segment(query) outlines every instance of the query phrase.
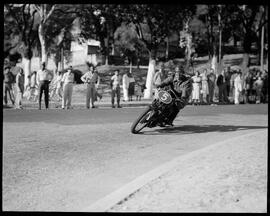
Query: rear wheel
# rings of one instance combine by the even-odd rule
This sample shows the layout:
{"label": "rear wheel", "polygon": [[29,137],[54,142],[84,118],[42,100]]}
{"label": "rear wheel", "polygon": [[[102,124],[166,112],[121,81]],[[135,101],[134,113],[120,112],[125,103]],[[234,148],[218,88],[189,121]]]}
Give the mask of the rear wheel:
{"label": "rear wheel", "polygon": [[131,127],[131,132],[135,134],[139,133],[143,128],[147,126],[148,122],[148,121],[153,115],[155,111],[153,110],[149,107],[137,118],[136,122],[135,120]]}

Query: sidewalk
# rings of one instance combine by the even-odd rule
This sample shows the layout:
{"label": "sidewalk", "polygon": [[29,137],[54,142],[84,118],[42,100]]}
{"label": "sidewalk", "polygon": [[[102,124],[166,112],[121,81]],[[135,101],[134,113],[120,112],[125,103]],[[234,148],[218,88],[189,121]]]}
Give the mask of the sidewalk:
{"label": "sidewalk", "polygon": [[[136,101],[136,98],[135,100],[126,102],[122,101],[122,97],[120,103],[120,105],[123,107],[142,107],[151,104],[152,100],[150,99],[141,99],[141,101]],[[111,108],[111,98],[112,97],[104,95],[102,99],[95,102],[95,106],[96,106],[99,108]],[[34,102],[23,99],[22,104],[23,108],[26,109],[38,109],[38,102]],[[85,109],[86,107],[85,102],[85,98],[83,98],[79,100],[78,99],[73,102],[72,103],[72,108],[75,109]],[[54,101],[49,101],[49,108],[52,109],[61,109],[61,101],[57,101],[53,100]],[[7,106],[3,105],[3,108],[13,108],[13,107],[9,105]],[[44,109],[45,108],[44,101],[43,99],[42,101],[42,109]],[[117,105],[116,103],[115,101],[115,105]]]}
{"label": "sidewalk", "polygon": [[91,211],[96,212],[102,211],[111,212],[242,212],[255,212],[266,213],[267,209],[267,130],[262,130],[223,141],[180,157],[142,176],[87,208],[83,210],[87,212]]}
{"label": "sidewalk", "polygon": [[[123,108],[132,107],[143,107],[147,106],[151,104],[153,99],[146,99],[136,100],[136,96],[132,101],[123,101],[123,98],[121,98],[120,104]],[[95,102],[95,106],[99,108],[111,108],[111,99],[110,95],[103,95],[102,99]],[[72,109],[84,109],[86,108],[85,101],[85,97],[74,97],[72,103]],[[22,101],[22,105],[24,109],[38,109],[38,102],[29,101],[24,98]],[[53,101],[49,101],[49,109],[61,109],[61,101],[51,100]],[[207,106],[227,105],[233,105],[233,103],[225,104],[216,102],[212,104],[208,104],[209,105]],[[14,108],[14,106],[8,105],[3,105],[3,108],[6,109]],[[44,98],[42,101],[42,109],[45,109]],[[202,104],[198,106],[204,105],[208,105],[206,104]],[[189,106],[193,106],[190,104],[186,105]],[[116,98],[115,101],[115,105],[117,105],[116,102]]]}

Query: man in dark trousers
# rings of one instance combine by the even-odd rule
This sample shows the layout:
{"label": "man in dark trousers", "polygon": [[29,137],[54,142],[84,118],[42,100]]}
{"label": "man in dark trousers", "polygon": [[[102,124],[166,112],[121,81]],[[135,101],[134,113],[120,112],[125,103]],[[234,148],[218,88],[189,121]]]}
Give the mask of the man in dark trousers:
{"label": "man in dark trousers", "polygon": [[219,102],[221,103],[228,102],[227,93],[227,85],[226,85],[224,72],[223,70],[219,76],[218,76],[217,80],[217,84],[219,91]]}
{"label": "man in dark trousers", "polygon": [[5,66],[4,75],[4,98],[5,104],[6,106],[8,102],[7,97],[9,93],[9,97],[13,105],[15,104],[15,98],[13,92],[13,88],[12,84],[15,82],[15,78],[11,71],[10,72],[10,68],[8,65],[6,68]]}
{"label": "man in dark trousers", "polygon": [[120,108],[121,108],[120,101],[120,90],[121,76],[119,74],[119,70],[115,70],[115,74],[111,77],[111,81],[110,84],[112,89],[111,98],[112,108],[115,108],[114,101],[115,96],[116,94],[117,102],[117,107]]}
{"label": "man in dark trousers", "polygon": [[231,85],[230,87],[230,82],[232,74],[230,67],[229,65],[227,68],[226,74],[225,72],[224,77],[225,75],[226,89],[227,97],[231,96],[230,95]]}
{"label": "man in dark trousers", "polygon": [[39,87],[39,111],[41,108],[41,101],[43,92],[44,92],[45,98],[45,106],[47,110],[49,107],[49,84],[51,79],[52,81],[53,75],[53,74],[46,69],[46,66],[44,61],[42,64],[42,69],[37,72],[37,80]]}

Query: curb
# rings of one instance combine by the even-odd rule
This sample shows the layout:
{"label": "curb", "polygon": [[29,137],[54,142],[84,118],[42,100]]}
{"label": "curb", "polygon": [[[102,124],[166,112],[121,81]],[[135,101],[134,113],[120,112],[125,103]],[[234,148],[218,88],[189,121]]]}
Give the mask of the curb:
{"label": "curb", "polygon": [[252,133],[242,135],[216,143],[206,147],[178,157],[158,167],[139,177],[115,191],[109,194],[103,198],[90,205],[90,206],[83,209],[79,212],[108,212],[111,208],[137,191],[145,185],[165,174],[175,167],[180,163],[178,162],[183,162],[187,159],[198,155],[204,152],[208,152],[209,150],[225,144],[229,142],[236,141],[239,139],[251,136],[261,133],[265,131],[257,131]]}

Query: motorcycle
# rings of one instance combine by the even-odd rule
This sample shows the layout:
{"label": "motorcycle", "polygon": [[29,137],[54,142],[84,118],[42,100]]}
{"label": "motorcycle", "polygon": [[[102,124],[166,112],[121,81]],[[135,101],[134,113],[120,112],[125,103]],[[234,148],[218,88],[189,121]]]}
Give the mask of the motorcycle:
{"label": "motorcycle", "polygon": [[[167,117],[171,114],[171,107],[177,103],[182,103],[183,107],[187,104],[187,101],[180,98],[174,90],[170,88],[159,88],[158,91],[157,96],[152,102],[143,112],[133,123],[131,127],[131,132],[134,134],[138,134],[143,128],[147,127],[152,128],[157,126],[167,121]],[[190,85],[190,81],[187,81],[188,85]],[[191,93],[190,91],[189,94]]]}

